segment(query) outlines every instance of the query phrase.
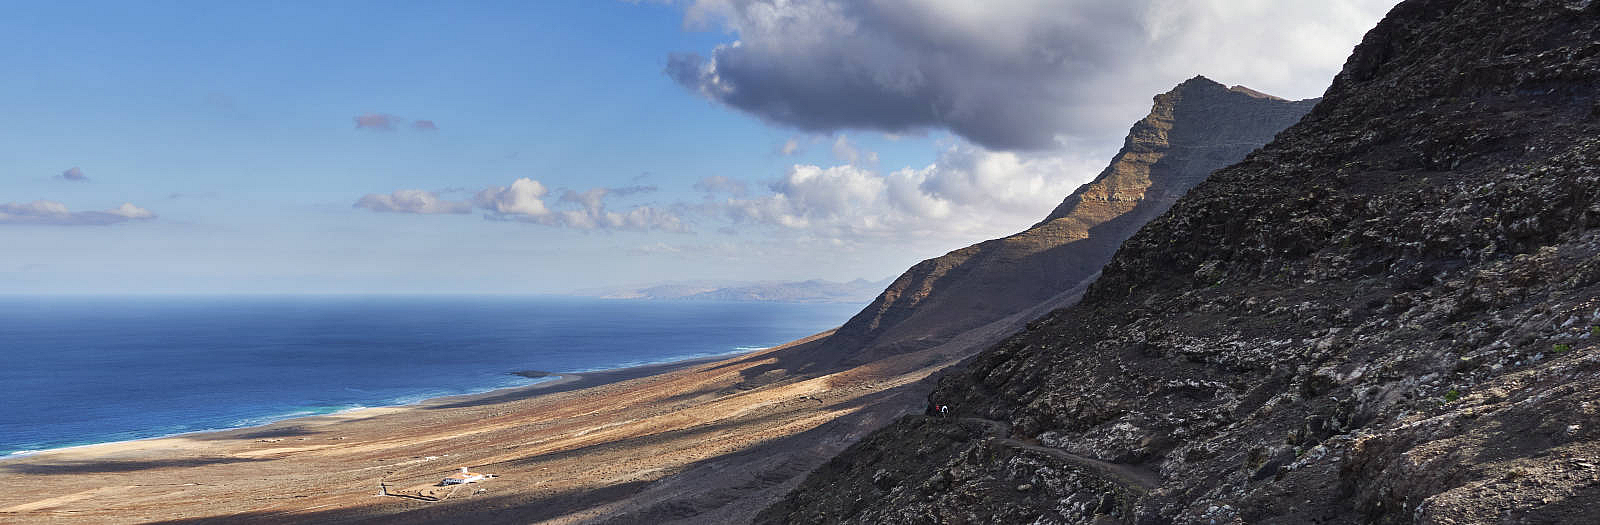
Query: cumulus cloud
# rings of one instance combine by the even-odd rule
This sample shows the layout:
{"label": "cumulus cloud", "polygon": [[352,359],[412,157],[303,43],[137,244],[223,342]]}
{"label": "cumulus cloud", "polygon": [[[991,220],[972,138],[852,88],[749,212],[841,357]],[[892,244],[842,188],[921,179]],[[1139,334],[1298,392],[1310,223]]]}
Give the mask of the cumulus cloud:
{"label": "cumulus cloud", "polygon": [[541,182],[528,178],[519,178],[507,187],[491,187],[479,192],[474,200],[478,206],[498,215],[534,217],[545,216],[550,213],[544,202],[548,190]]}
{"label": "cumulus cloud", "polygon": [[654,186],[633,186],[621,188],[596,188],[581,192],[565,189],[557,199],[558,208],[550,206],[544,201],[548,191],[539,181],[521,177],[509,187],[490,188],[478,193],[477,200],[479,206],[491,211],[486,217],[493,219],[517,221],[587,230],[615,230],[688,232],[688,226],[674,213],[649,206],[637,206],[621,212],[607,210],[606,198],[656,191]]}
{"label": "cumulus cloud", "polygon": [[1324,2],[1270,2],[1262,0],[816,0],[690,0],[684,18],[690,27],[722,27],[738,37],[707,54],[678,53],[668,56],[667,75],[705,97],[779,125],[812,132],[860,129],[897,133],[943,128],[992,150],[1049,150],[1068,140],[1118,138],[1127,121],[1137,117],[1150,96],[1199,73],[1297,99],[1319,95],[1360,38],[1397,0],[1332,0]]}
{"label": "cumulus cloud", "polygon": [[411,213],[418,214],[463,214],[471,212],[473,205],[469,202],[440,199],[437,193],[423,190],[398,190],[388,194],[369,194],[360,198],[353,206],[379,212]]}
{"label": "cumulus cloud", "polygon": [[1097,173],[1097,161],[1060,153],[996,152],[961,142],[942,151],[936,162],[919,169],[908,168],[885,173],[866,167],[848,164],[834,166],[796,165],[770,187],[773,194],[754,198],[728,198],[714,207],[735,223],[768,225],[800,235],[846,244],[901,239],[914,236],[963,242],[1013,233],[1042,217],[1076,187]]}
{"label": "cumulus cloud", "polygon": [[79,167],[74,166],[60,173],[56,178],[69,181],[88,181],[89,179]]}
{"label": "cumulus cloud", "polygon": [[747,185],[743,181],[719,175],[703,177],[692,186],[696,190],[711,194],[720,193],[725,193],[736,196],[742,196],[746,194],[748,190]]}
{"label": "cumulus cloud", "polygon": [[636,206],[621,212],[608,209],[606,199],[657,191],[656,187],[639,185],[615,188],[596,188],[585,191],[563,190],[551,202],[552,191],[539,181],[529,178],[518,178],[508,186],[494,186],[478,191],[470,201],[455,201],[439,198],[438,193],[422,190],[400,190],[387,194],[369,194],[360,198],[353,206],[374,211],[423,214],[462,214],[471,212],[474,208],[484,211],[486,219],[522,222],[586,230],[624,230],[641,231],[658,230],[680,232],[688,231],[688,227],[677,214],[650,206]]}
{"label": "cumulus cloud", "polygon": [[154,219],[156,215],[148,210],[128,203],[112,209],[101,211],[72,212],[61,202],[38,200],[28,203],[10,203],[0,204],[0,224],[32,224],[77,226],[82,225],[106,225],[129,221]]}

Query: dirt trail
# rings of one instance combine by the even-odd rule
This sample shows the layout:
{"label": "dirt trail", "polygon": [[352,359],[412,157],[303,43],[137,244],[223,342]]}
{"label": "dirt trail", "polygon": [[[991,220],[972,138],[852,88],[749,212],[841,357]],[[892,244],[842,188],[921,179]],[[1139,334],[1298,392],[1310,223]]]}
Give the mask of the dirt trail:
{"label": "dirt trail", "polygon": [[1042,453],[1089,470],[1100,476],[1141,494],[1145,494],[1160,484],[1159,476],[1153,471],[1135,466],[1108,462],[1075,454],[1059,449],[1024,442],[1009,437],[1011,425],[1005,422],[981,418],[963,417],[960,421],[975,423],[987,427],[994,443],[1014,448]]}

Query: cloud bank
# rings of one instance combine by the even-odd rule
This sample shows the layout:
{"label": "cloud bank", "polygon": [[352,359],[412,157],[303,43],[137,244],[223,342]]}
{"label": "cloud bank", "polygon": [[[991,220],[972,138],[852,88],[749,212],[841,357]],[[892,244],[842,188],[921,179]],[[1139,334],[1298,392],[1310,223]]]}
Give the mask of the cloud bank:
{"label": "cloud bank", "polygon": [[44,200],[37,200],[29,203],[8,203],[0,204],[0,224],[25,224],[79,226],[106,225],[129,221],[154,219],[156,215],[148,210],[128,203],[112,209],[100,211],[71,212],[63,203]]}
{"label": "cloud bank", "polygon": [[738,36],[736,40],[716,47],[708,56],[682,52],[668,56],[667,74],[682,85],[710,99],[776,124],[811,132],[859,129],[896,133],[943,128],[993,150],[1044,150],[1075,139],[1117,137],[1154,94],[1198,73],[1297,99],[1320,95],[1356,42],[1397,0],[1332,0],[1324,2],[1270,2],[1262,0],[803,0],[691,0],[685,11],[686,26],[705,28],[720,27]]}
{"label": "cloud bank", "polygon": [[486,220],[511,221],[585,230],[652,231],[685,232],[690,230],[678,214],[651,206],[636,206],[620,212],[608,209],[606,199],[657,191],[655,186],[632,186],[616,188],[596,188],[584,191],[563,190],[551,200],[552,192],[539,181],[529,178],[518,178],[508,186],[489,187],[477,192],[470,200],[455,201],[441,198],[438,193],[424,190],[400,190],[387,194],[368,194],[357,200],[353,207],[379,212],[423,214],[464,214],[476,209],[483,211]]}
{"label": "cloud bank", "polygon": [[945,148],[934,163],[919,169],[908,168],[886,173],[851,163],[833,166],[795,165],[771,187],[772,195],[750,198],[728,198],[716,204],[715,209],[733,222],[746,225],[766,225],[801,236],[841,244],[908,240],[912,238],[962,242],[1009,234],[1037,220],[1076,187],[1096,174],[1098,160],[1082,159],[1060,153],[1032,153],[998,152],[963,143]]}
{"label": "cloud bank", "polygon": [[379,212],[426,214],[463,214],[471,212],[473,206],[469,203],[441,199],[435,192],[421,190],[398,190],[388,194],[369,194],[362,197],[353,206]]}
{"label": "cloud bank", "polygon": [[642,205],[613,210],[611,199],[659,191],[654,185],[582,190],[552,189],[535,179],[519,178],[507,185],[484,188],[458,201],[440,195],[447,192],[410,189],[362,196],[352,206],[377,212],[421,214],[466,214],[477,210],[487,220],[519,222],[582,230],[691,232],[690,224],[704,224],[723,233],[756,232],[770,239],[841,246],[914,242],[956,244],[1011,234],[1039,220],[1071,191],[1097,174],[1105,159],[1083,157],[1063,152],[1003,152],[957,141],[941,150],[935,162],[922,167],[885,171],[862,161],[878,155],[838,140],[850,150],[838,165],[795,164],[763,189],[752,188],[748,181],[722,176],[706,176],[693,183],[692,188],[706,195],[700,202],[680,202],[664,206]]}
{"label": "cloud bank", "polygon": [[651,192],[657,188],[649,186],[635,186],[620,188],[596,188],[581,192],[565,189],[558,198],[556,208],[544,202],[548,191],[540,182],[527,178],[520,178],[507,187],[492,187],[478,192],[473,201],[480,207],[489,211],[486,218],[588,230],[607,230],[688,232],[689,228],[677,214],[649,206],[636,206],[621,212],[607,210],[605,200],[609,197]]}

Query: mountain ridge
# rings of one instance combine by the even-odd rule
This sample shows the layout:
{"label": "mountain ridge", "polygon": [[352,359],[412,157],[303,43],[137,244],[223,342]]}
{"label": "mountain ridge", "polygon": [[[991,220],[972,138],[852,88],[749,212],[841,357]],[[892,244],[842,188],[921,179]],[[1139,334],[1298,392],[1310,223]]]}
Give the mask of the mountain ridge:
{"label": "mountain ridge", "polygon": [[1153,98],[1151,112],[1132,126],[1122,148],[1096,178],[1075,190],[1043,220],[1024,231],[957,250],[919,263],[894,280],[883,293],[823,344],[835,353],[848,354],[847,363],[867,362],[887,355],[938,346],[959,334],[1047,303],[1051,309],[1076,302],[1076,295],[1056,296],[1090,282],[1121,242],[1214,170],[1242,158],[1309,111],[1316,100],[1292,102],[1238,86],[1232,88],[1198,75]]}
{"label": "mountain ridge", "polygon": [[[821,468],[785,499],[762,513],[756,522],[1327,523],[1582,523],[1600,512],[1600,348],[1600,138],[1600,3],[1554,1],[1406,0],[1365,36],[1316,108],[1266,146],[1206,179],[1125,243],[1077,305],[1047,315],[943,377],[929,401],[953,406],[956,418],[907,417],[866,438]],[[1147,487],[1061,457],[1077,457],[1153,473],[1157,484]]]}

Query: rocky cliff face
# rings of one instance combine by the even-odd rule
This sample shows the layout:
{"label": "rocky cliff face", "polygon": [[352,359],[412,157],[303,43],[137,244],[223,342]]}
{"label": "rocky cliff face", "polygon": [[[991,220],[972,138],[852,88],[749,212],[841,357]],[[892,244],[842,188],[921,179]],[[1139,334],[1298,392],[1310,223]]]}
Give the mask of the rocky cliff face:
{"label": "rocky cliff face", "polygon": [[1214,174],[1124,244],[1077,306],[1050,314],[943,379],[932,400],[955,408],[951,418],[908,417],[860,441],[759,517],[758,522],[882,523],[1589,523],[1600,511],[1600,244],[1600,3],[1587,0],[1407,0],[1366,36],[1320,103],[1305,119],[1243,162]]}
{"label": "rocky cliff face", "polygon": [[826,344],[856,362],[867,362],[883,355],[923,349],[944,343],[955,336],[1048,302],[1051,309],[1075,302],[1085,286],[1109,259],[1121,243],[1213,171],[1238,161],[1308,112],[1316,101],[1291,102],[1241,87],[1231,88],[1198,76],[1155,98],[1151,113],[1133,126],[1120,152],[1095,180],[1079,188],[1043,221],[1021,233],[967,247],[918,264],[896,279],[877,299],[847,323]]}

